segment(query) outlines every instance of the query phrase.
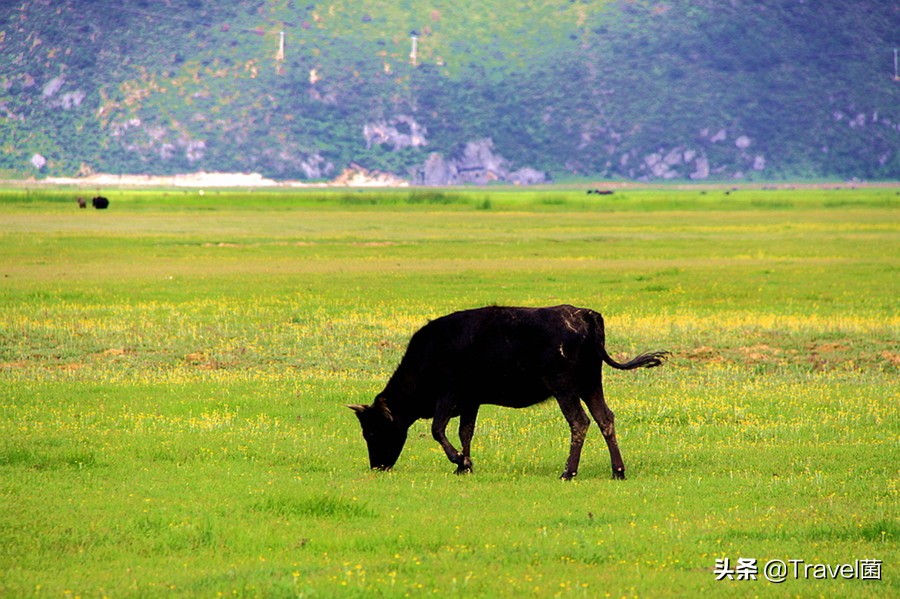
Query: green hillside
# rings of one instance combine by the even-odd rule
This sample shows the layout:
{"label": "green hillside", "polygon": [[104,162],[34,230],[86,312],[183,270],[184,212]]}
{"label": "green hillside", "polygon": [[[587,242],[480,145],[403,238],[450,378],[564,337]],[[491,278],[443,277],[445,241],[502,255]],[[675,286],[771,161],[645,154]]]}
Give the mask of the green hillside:
{"label": "green hillside", "polygon": [[714,180],[821,177],[900,178],[900,84],[894,77],[894,47],[900,44],[900,10],[894,3],[859,0],[846,2],[584,1],[459,0],[455,1],[140,0],[121,2],[103,0],[23,1],[0,6],[0,172],[6,176],[82,174],[92,172],[164,174],[191,171],[256,171],[272,177],[332,178],[350,163],[393,172],[422,182],[508,179],[523,167],[557,176]]}

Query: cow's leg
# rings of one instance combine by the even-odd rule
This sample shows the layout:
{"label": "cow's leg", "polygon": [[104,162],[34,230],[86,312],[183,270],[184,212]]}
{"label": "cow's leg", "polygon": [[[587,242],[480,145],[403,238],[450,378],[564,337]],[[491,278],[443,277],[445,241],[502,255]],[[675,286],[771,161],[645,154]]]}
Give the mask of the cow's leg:
{"label": "cow's leg", "polygon": [[478,408],[477,406],[470,409],[464,410],[460,416],[459,435],[462,446],[462,453],[463,461],[458,467],[457,474],[464,474],[472,471],[472,462],[470,458],[470,453],[471,441],[474,434]]}
{"label": "cow's leg", "polygon": [[458,452],[446,436],[446,428],[452,416],[451,408],[452,404],[448,399],[442,399],[438,401],[432,423],[432,436],[442,447],[449,460],[460,468],[464,468],[466,459],[464,455]]}
{"label": "cow's leg", "polygon": [[625,479],[625,466],[618,445],[614,424],[614,415],[605,402],[602,385],[602,381],[598,381],[596,388],[585,395],[585,402],[600,428],[608,447],[611,459],[613,479]]}
{"label": "cow's leg", "polygon": [[558,403],[570,427],[571,435],[570,451],[565,470],[560,477],[565,480],[571,480],[576,476],[580,460],[581,453],[584,441],[590,422],[581,405],[577,395],[567,395],[556,396]]}

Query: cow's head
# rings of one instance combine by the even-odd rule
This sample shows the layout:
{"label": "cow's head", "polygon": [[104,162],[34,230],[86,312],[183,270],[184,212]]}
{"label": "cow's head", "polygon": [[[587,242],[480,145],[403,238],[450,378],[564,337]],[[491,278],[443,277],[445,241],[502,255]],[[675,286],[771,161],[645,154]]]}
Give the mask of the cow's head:
{"label": "cow's head", "polygon": [[367,445],[371,469],[384,470],[390,470],[398,459],[407,438],[407,428],[395,421],[383,398],[379,396],[371,406],[359,405],[352,405],[348,406],[355,412],[360,422]]}

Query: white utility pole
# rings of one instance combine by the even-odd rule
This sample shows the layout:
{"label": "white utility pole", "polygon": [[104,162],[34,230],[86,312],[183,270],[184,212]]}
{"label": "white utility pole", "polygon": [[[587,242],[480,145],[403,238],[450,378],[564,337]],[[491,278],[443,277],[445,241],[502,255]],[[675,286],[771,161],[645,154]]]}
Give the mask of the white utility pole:
{"label": "white utility pole", "polygon": [[283,61],[285,57],[284,49],[285,45],[285,34],[284,30],[279,32],[280,38],[279,43],[279,47],[278,51],[276,55],[276,61]]}
{"label": "white utility pole", "polygon": [[900,72],[898,72],[898,52],[900,52],[897,47],[894,50],[894,81],[900,82]]}
{"label": "white utility pole", "polygon": [[411,42],[411,48],[410,59],[413,66],[417,66],[417,44],[418,34],[415,30],[410,32]]}

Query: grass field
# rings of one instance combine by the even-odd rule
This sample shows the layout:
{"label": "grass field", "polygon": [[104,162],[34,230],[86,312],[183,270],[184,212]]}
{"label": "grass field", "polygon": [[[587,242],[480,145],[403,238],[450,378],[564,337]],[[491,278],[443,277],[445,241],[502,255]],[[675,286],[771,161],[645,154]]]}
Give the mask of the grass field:
{"label": "grass field", "polygon": [[[898,501],[900,414],[898,407],[900,223],[896,188],[767,190],[625,190],[605,199],[562,189],[540,191],[264,192],[107,191],[109,211],[77,210],[73,190],[0,190],[0,596],[82,597],[227,596],[673,597],[688,596],[900,596]],[[568,429],[554,401],[526,410],[482,409],[473,445],[474,475],[457,477],[423,421],[417,424],[393,473],[370,473],[357,421],[343,404],[371,402],[398,362],[409,336],[429,319],[450,311],[492,303],[518,305],[577,304],[603,312],[611,354],[625,356],[644,350],[670,349],[674,358],[660,370],[608,373],[605,383],[630,479],[611,480],[608,454],[596,425],[590,429],[577,481],[559,482],[568,447]],[[758,559],[757,580],[716,580],[716,559]],[[880,580],[860,580],[835,566],[877,559]],[[784,559],[790,571],[782,584],[765,581],[764,565]]]}

